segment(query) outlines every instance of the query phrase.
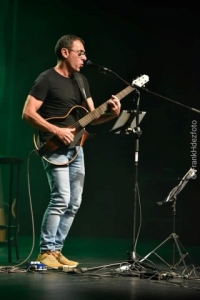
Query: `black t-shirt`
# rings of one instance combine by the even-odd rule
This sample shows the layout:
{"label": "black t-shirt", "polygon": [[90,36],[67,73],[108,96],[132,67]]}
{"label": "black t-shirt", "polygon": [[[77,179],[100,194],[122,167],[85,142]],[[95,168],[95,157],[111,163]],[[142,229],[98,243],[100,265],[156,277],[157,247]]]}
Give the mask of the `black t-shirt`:
{"label": "black t-shirt", "polygon": [[[75,108],[84,102],[84,98],[80,90],[77,82],[74,76],[67,78],[63,76],[56,72],[54,68],[45,71],[39,75],[35,81],[33,86],[30,91],[29,94],[33,96],[37,99],[44,101],[40,108],[39,112],[42,117],[49,120],[48,121],[60,127],[66,127],[71,125],[85,115],[85,110],[80,108]],[[85,76],[81,74],[83,80],[87,99],[90,97],[90,91],[88,82]],[[41,134],[42,140],[46,140],[53,136],[51,134],[42,132]],[[74,109],[71,108],[75,107]]]}

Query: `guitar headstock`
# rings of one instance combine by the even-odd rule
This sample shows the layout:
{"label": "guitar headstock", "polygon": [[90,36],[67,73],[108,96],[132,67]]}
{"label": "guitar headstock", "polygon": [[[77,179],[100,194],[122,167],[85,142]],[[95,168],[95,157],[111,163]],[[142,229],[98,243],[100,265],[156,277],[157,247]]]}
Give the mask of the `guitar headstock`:
{"label": "guitar headstock", "polygon": [[146,84],[149,80],[149,76],[147,75],[143,75],[137,78],[138,79],[133,80],[132,85],[132,86],[136,85],[136,86],[140,87]]}

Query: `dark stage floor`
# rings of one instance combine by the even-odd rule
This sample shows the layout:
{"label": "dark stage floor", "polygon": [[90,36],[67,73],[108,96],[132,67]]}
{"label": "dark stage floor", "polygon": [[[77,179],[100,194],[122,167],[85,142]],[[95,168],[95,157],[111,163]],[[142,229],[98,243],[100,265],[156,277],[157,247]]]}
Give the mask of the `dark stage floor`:
{"label": "dark stage floor", "polygon": [[[137,250],[137,261],[128,261],[127,251],[131,250],[132,244],[130,240],[124,239],[89,239],[74,237],[69,237],[67,241],[65,255],[71,259],[78,260],[80,263],[78,267],[70,272],[65,272],[57,270],[29,271],[26,267],[27,261],[35,261],[37,256],[38,244],[38,238],[33,242],[31,237],[19,237],[20,261],[16,261],[14,246],[12,253],[13,262],[8,265],[7,247],[1,244],[0,249],[0,263],[1,267],[0,280],[0,300],[11,299],[64,299],[83,300],[114,299],[118,300],[151,299],[200,299],[200,269],[198,269],[200,262],[199,254],[200,246],[183,246],[179,243],[180,253],[175,243],[175,252],[172,251],[173,238],[156,249],[162,241],[150,241],[146,240],[138,243]],[[179,263],[181,253],[183,260]],[[14,269],[10,267],[20,265]],[[155,250],[156,255],[151,252]],[[171,267],[177,264],[174,269]],[[173,253],[175,254],[173,263]],[[147,256],[143,261],[142,259]]]}

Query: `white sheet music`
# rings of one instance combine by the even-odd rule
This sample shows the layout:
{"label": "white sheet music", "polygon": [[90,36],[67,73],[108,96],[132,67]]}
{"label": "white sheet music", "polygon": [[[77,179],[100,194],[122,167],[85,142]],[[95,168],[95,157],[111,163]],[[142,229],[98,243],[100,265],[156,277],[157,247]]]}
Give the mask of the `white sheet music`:
{"label": "white sheet music", "polygon": [[[123,110],[118,118],[116,122],[112,128],[111,131],[118,129],[116,128],[121,128],[129,119],[131,115],[131,114],[135,112],[136,114],[136,111],[131,111]],[[146,113],[147,112],[141,111],[139,113],[139,125],[140,123],[144,117]],[[129,127],[133,130],[136,126],[136,118],[135,116]],[[120,132],[120,130],[116,132],[115,133],[119,134]]]}
{"label": "white sheet music", "polygon": [[179,194],[182,189],[183,189],[190,179],[194,177],[197,171],[198,170],[196,170],[192,168],[189,169],[189,170],[182,179],[178,185],[174,188],[172,190],[166,199],[165,202],[169,202],[170,201],[174,199],[172,198],[176,198],[177,194]]}

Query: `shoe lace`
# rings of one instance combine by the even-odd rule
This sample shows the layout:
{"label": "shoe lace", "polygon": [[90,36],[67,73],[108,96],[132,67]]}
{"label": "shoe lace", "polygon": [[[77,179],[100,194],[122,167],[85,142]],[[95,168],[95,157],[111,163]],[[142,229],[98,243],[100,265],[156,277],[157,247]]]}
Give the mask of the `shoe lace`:
{"label": "shoe lace", "polygon": [[54,257],[58,258],[63,255],[61,253],[60,251],[54,251],[51,253]]}
{"label": "shoe lace", "polygon": [[49,250],[47,251],[43,252],[47,254],[49,255],[52,255],[53,253],[53,251]]}

